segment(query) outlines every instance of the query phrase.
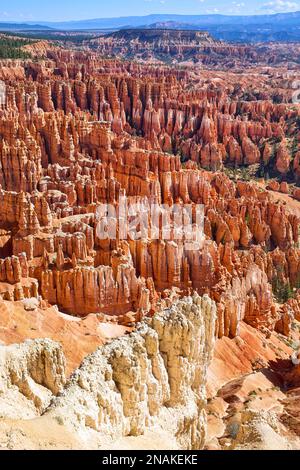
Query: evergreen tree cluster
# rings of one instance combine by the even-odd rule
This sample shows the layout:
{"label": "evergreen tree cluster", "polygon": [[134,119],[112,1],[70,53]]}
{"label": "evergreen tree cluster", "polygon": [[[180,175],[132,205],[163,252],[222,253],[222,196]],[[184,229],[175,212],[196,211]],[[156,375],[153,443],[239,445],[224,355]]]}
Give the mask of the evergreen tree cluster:
{"label": "evergreen tree cluster", "polygon": [[27,59],[32,57],[28,52],[21,50],[24,46],[32,42],[25,39],[19,39],[0,37],[0,59]]}
{"label": "evergreen tree cluster", "polygon": [[277,301],[282,304],[287,302],[289,299],[294,298],[297,290],[300,289],[300,273],[297,279],[294,286],[292,286],[289,280],[285,281],[282,275],[282,268],[276,267],[276,272],[273,278],[272,283],[272,287],[273,293]]}

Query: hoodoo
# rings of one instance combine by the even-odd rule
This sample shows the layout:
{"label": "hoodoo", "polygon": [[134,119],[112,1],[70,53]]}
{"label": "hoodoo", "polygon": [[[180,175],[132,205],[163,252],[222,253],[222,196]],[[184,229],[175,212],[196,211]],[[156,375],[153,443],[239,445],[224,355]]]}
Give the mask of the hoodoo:
{"label": "hoodoo", "polygon": [[0,449],[170,449],[174,450],[229,449],[300,449],[299,409],[300,253],[300,106],[294,96],[299,77],[300,48],[283,42],[260,44],[226,43],[201,30],[127,25],[126,29],[110,31],[42,31],[0,37],[0,187]]}

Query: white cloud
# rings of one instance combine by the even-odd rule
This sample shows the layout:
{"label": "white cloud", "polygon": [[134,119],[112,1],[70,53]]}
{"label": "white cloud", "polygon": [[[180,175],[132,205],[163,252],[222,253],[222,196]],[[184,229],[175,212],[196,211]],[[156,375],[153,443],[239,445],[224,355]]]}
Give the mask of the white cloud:
{"label": "white cloud", "polygon": [[260,9],[266,11],[270,13],[276,13],[292,11],[296,11],[300,8],[300,4],[295,2],[282,0],[274,0],[269,2],[262,5]]}

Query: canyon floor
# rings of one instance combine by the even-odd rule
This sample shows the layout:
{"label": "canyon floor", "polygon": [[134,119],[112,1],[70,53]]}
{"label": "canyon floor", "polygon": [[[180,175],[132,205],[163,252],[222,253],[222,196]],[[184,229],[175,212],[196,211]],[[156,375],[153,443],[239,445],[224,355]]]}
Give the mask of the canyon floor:
{"label": "canyon floor", "polygon": [[[218,450],[241,449],[300,449],[300,106],[295,97],[295,86],[300,80],[299,44],[281,44],[236,45],[214,40],[207,32],[127,30],[77,42],[26,40],[21,59],[0,60],[0,79],[5,91],[0,106],[0,449],[201,449]],[[190,218],[184,232],[178,231],[175,209],[190,208]],[[158,226],[150,216],[153,205],[158,208]],[[199,206],[203,214],[201,226],[197,217]]]}

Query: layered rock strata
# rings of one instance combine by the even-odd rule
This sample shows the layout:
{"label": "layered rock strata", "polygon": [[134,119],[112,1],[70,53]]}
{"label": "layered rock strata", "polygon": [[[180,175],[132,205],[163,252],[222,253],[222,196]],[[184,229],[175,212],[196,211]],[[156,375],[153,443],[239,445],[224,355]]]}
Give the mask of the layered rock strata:
{"label": "layered rock strata", "polygon": [[[284,74],[270,70],[263,76],[218,72],[216,77],[209,72],[144,65],[99,59],[98,54],[49,48],[47,60],[37,62],[13,62],[1,72],[7,86],[6,105],[1,111],[0,130],[0,199],[2,210],[0,216],[0,291],[3,298],[11,301],[32,298],[45,301],[66,313],[79,316],[99,313],[123,316],[127,315],[135,321],[154,313],[158,306],[176,292],[180,296],[196,291],[201,294],[208,293],[218,306],[217,335],[235,337],[241,320],[261,329],[289,332],[297,307],[284,304],[299,287],[299,215],[283,201],[275,202],[269,190],[248,181],[248,168],[273,173],[282,180],[279,188],[273,183],[271,188],[289,196],[289,181],[297,181],[299,107],[290,103],[291,95],[286,87]],[[118,231],[115,239],[100,239],[98,232],[97,207],[101,204],[111,204],[117,212],[121,197],[137,204],[141,212],[147,211],[147,204],[190,204],[194,211],[197,204],[204,205],[204,242],[201,247],[191,250],[184,241],[177,239],[172,228],[169,238],[152,239],[150,229],[139,241],[127,236],[121,240]],[[258,96],[253,87],[259,84],[263,93]],[[293,203],[297,204],[297,189],[293,189]],[[295,294],[294,305],[299,304]]]}
{"label": "layered rock strata", "polygon": [[0,410],[1,418],[20,419],[27,419],[32,418],[42,413],[49,405],[52,396],[61,392],[66,382],[65,373],[65,358],[60,345],[49,340],[37,340],[31,341],[29,340],[19,345],[14,345],[8,346],[0,345]]}
{"label": "layered rock strata", "polygon": [[[21,345],[8,348],[2,347],[6,355],[1,371],[2,376],[6,378],[6,388],[3,392],[4,401],[16,386],[27,399],[36,403],[37,384],[41,384],[57,396],[40,419],[40,424],[46,421],[50,432],[55,423],[60,423],[62,436],[64,429],[68,429],[85,441],[87,447],[107,445],[127,436],[141,436],[152,430],[164,434],[181,449],[200,449],[204,446],[206,430],[206,415],[205,411],[207,370],[212,357],[215,338],[214,334],[216,314],[216,305],[206,296],[195,295],[177,302],[169,309],[159,312],[152,318],[138,325],[135,331],[127,336],[114,340],[85,359],[80,368],[75,371],[68,382],[64,385],[64,360],[56,344],[49,341],[28,342]],[[37,421],[30,424],[34,436],[34,427],[39,425]]]}
{"label": "layered rock strata", "polygon": [[[216,40],[208,33],[204,31],[165,29],[157,27],[146,29],[123,29],[113,33],[103,35],[84,42],[91,50],[97,50],[101,55],[146,62],[172,63],[177,64],[199,64],[212,67],[247,67],[251,64],[275,65],[289,62],[290,67],[294,63],[299,63],[299,44],[281,44],[277,42],[270,44],[266,43],[254,45],[248,44],[231,44]],[[293,58],[287,53],[293,47]]]}

